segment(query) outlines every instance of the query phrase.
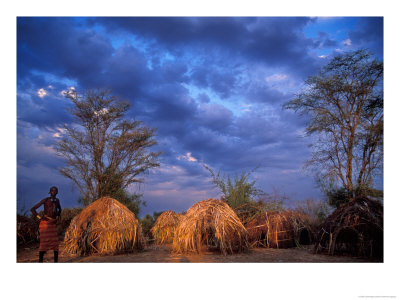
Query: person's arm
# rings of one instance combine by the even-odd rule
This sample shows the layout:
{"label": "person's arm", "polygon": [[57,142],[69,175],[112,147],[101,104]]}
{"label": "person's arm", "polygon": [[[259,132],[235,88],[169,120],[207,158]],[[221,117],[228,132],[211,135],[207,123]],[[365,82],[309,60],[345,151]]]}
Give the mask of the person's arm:
{"label": "person's arm", "polygon": [[41,219],[37,212],[36,213],[36,209],[37,209],[42,205],[44,204],[44,200],[46,199],[41,200],[39,203],[38,203],[34,205],[31,209],[32,215],[39,219]]}

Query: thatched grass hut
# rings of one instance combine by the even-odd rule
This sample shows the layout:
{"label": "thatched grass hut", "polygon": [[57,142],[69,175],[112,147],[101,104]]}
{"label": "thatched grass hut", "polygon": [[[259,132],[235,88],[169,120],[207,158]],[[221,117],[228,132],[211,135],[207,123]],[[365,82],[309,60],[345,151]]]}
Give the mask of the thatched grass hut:
{"label": "thatched grass hut", "polygon": [[290,212],[281,212],[277,211],[271,212],[266,211],[256,215],[245,223],[245,226],[249,234],[249,241],[253,246],[257,246],[273,248],[288,248],[296,246],[295,239],[295,229],[293,225]]}
{"label": "thatched grass hut", "polygon": [[248,249],[247,232],[245,228],[233,210],[224,202],[220,200],[208,199],[196,203],[191,207],[188,210],[177,227],[173,243],[173,249],[179,253],[190,252],[195,252],[200,253],[203,247],[210,249],[219,249],[224,255],[242,251]]}
{"label": "thatched grass hut", "polygon": [[172,243],[175,233],[176,227],[178,226],[179,222],[183,217],[181,214],[178,214],[170,210],[169,210],[162,213],[157,219],[151,230],[152,235],[155,240],[156,244],[165,244]]}
{"label": "thatched grass hut", "polygon": [[269,211],[262,202],[250,202],[242,205],[236,208],[235,211],[249,233],[249,241],[253,247],[287,248],[296,246],[313,244],[315,233],[306,215],[301,213],[288,210],[289,211]]}
{"label": "thatched grass hut", "polygon": [[65,251],[70,254],[89,255],[93,253],[108,254],[113,254],[121,252],[130,252],[144,247],[144,240],[139,222],[131,211],[115,199],[108,197],[104,197],[97,200],[84,209],[80,214],[73,218],[69,226],[65,235]]}
{"label": "thatched grass hut", "polygon": [[361,256],[383,258],[383,206],[380,202],[363,197],[359,197],[339,208],[330,215],[322,225],[317,236],[317,242],[315,246],[315,253],[321,252],[325,252],[331,255],[336,254],[348,254],[356,256]]}

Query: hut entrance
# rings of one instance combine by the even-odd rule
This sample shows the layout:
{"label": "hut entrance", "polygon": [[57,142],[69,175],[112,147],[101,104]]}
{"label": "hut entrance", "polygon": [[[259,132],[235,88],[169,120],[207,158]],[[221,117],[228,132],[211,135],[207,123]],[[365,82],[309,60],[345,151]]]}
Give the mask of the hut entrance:
{"label": "hut entrance", "polygon": [[213,228],[209,227],[202,233],[202,245],[204,245],[204,249],[207,251],[219,251],[219,245],[218,240],[215,235],[215,231]]}
{"label": "hut entrance", "polygon": [[345,228],[341,230],[337,236],[336,241],[335,249],[331,249],[340,254],[347,253],[358,254],[359,244],[359,237],[357,232],[356,231],[349,228]]}
{"label": "hut entrance", "polygon": [[308,245],[312,244],[312,240],[310,232],[305,228],[303,228],[300,232],[300,236],[299,243],[302,245]]}

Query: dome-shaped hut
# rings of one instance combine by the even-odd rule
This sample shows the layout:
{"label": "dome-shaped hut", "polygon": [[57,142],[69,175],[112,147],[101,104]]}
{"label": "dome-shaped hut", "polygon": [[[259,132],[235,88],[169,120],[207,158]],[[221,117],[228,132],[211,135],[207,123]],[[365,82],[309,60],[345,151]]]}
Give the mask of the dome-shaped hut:
{"label": "dome-shaped hut", "polygon": [[251,246],[256,247],[287,248],[303,244],[311,244],[314,240],[314,233],[305,215],[301,213],[289,210],[285,211],[271,211],[267,210],[265,204],[261,202],[248,202],[234,209],[243,224],[247,230],[249,234],[248,238]]}
{"label": "dome-shaped hut", "polygon": [[331,255],[336,254],[348,254],[358,256],[375,257],[381,259],[383,258],[383,206],[380,202],[364,197],[360,197],[343,205],[332,213],[321,226],[317,238],[317,242],[315,246],[315,253],[321,252],[325,252]]}
{"label": "dome-shaped hut", "polygon": [[265,211],[263,213],[259,213],[246,221],[245,226],[249,234],[249,242],[254,246],[258,246],[274,248],[289,248],[295,246],[295,229],[292,220],[292,216],[290,212],[284,211],[275,211],[271,212]]}
{"label": "dome-shaped hut", "polygon": [[130,252],[136,249],[143,249],[145,243],[140,224],[133,213],[126,207],[118,201],[109,197],[104,197],[97,200],[85,208],[80,214],[73,218],[66,232],[64,240],[66,253],[84,255],[89,255],[93,253],[108,254],[113,254],[123,252]]}
{"label": "dome-shaped hut", "polygon": [[179,222],[183,217],[181,214],[178,214],[170,210],[164,212],[158,217],[151,230],[154,239],[157,244],[165,244],[172,243],[175,233],[176,227],[178,226]]}
{"label": "dome-shaped hut", "polygon": [[173,249],[179,253],[190,252],[195,252],[200,253],[203,247],[218,249],[225,255],[229,253],[238,252],[242,251],[248,248],[247,235],[247,231],[233,210],[224,202],[220,200],[208,199],[196,203],[186,212],[176,229],[173,245]]}

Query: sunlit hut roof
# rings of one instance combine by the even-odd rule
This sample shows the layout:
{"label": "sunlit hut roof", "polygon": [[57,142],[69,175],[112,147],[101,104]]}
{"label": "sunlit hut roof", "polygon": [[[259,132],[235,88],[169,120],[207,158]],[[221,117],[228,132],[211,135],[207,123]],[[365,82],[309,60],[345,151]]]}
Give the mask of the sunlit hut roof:
{"label": "sunlit hut roof", "polygon": [[257,215],[256,215],[245,224],[249,234],[249,239],[253,246],[259,246],[275,248],[287,248],[295,246],[295,230],[291,218],[292,216],[290,212],[284,211],[276,211],[270,212],[266,211]]}
{"label": "sunlit hut roof", "polygon": [[135,216],[131,211],[118,201],[109,197],[104,197],[97,200],[84,209],[82,212],[73,219],[65,234],[65,251],[72,254],[87,255],[94,253],[108,254],[122,252],[128,252],[143,248],[145,243],[141,227]]}
{"label": "sunlit hut roof", "polygon": [[224,202],[220,200],[210,199],[195,203],[187,212],[183,217],[176,230],[173,245],[174,250],[180,253],[189,252],[195,252],[200,253],[203,246],[212,247],[217,247],[225,255],[229,253],[238,252],[248,248],[247,237],[247,231],[233,210]]}
{"label": "sunlit hut roof", "polygon": [[156,242],[160,244],[168,243],[172,243],[176,228],[178,226],[179,222],[183,217],[181,214],[178,214],[170,210],[169,210],[162,213],[157,219],[151,230],[153,236]]}

